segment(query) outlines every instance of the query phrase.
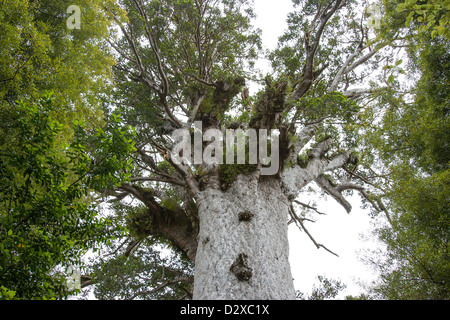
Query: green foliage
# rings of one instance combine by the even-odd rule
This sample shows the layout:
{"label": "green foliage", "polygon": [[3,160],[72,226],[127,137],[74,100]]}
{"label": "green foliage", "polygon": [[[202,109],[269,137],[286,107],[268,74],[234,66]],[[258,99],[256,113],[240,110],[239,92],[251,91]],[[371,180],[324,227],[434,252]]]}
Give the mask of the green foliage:
{"label": "green foliage", "polygon": [[304,294],[298,291],[296,293],[297,299],[304,300],[331,300],[336,298],[340,291],[344,290],[347,286],[339,280],[329,279],[323,276],[319,275],[317,279],[319,283],[318,286],[314,285],[312,291],[310,295],[305,297]]}
{"label": "green foliage", "polygon": [[[103,41],[111,21],[103,12],[98,9],[100,5],[107,7],[112,5],[112,1],[81,0],[76,3],[81,9],[81,30],[70,30],[67,26],[67,8],[74,2],[62,0],[31,1],[25,0],[2,0],[0,7],[0,47],[0,172],[0,284],[15,292],[15,298],[24,299],[60,298],[68,294],[65,284],[64,267],[79,263],[81,253],[115,233],[109,220],[99,216],[91,202],[91,189],[105,188],[118,183],[115,172],[129,168],[122,161],[126,147],[112,151],[124,132],[112,127],[120,121],[108,121],[107,129],[101,129],[90,138],[90,144],[86,144],[92,129],[105,123],[102,114],[106,95],[111,84],[110,66],[114,63]],[[75,120],[86,123],[85,136],[73,138]],[[101,155],[112,159],[95,166],[93,159]],[[109,143],[108,150],[98,147],[103,143]],[[122,179],[126,174],[116,174]],[[54,94],[46,94],[41,98],[47,90]]]}
{"label": "green foliage", "polygon": [[[245,1],[221,1],[217,3],[188,1],[156,0],[146,2],[145,9],[147,15],[151,18],[146,25],[152,32],[155,44],[164,58],[164,71],[170,84],[169,93],[171,97],[178,97],[174,102],[172,98],[167,102],[171,106],[182,101],[189,107],[201,96],[205,96],[201,104],[199,112],[208,114],[214,111],[215,116],[222,116],[243,84],[234,81],[246,77],[245,68],[256,59],[261,47],[260,33],[253,29],[250,23],[254,14]],[[115,101],[120,101],[121,112],[128,123],[134,126],[141,141],[147,141],[151,138],[163,136],[171,132],[162,128],[169,127],[161,101],[161,97],[148,83],[144,83],[134,76],[141,72],[138,66],[125,55],[119,55],[114,73],[116,77]],[[127,25],[122,24],[124,28],[132,28],[142,65],[149,67],[148,72],[153,77],[158,74],[156,57],[151,47],[136,39],[148,39],[143,20],[133,1],[120,1],[128,13]],[[123,37],[117,43],[129,57],[134,55],[127,38]],[[195,80],[200,78],[210,86]]]}
{"label": "green foliage", "polygon": [[339,280],[331,280],[326,278],[322,276],[318,276],[319,283],[319,287],[314,287],[311,296],[310,300],[321,300],[332,299],[336,297],[340,291],[346,288],[346,285],[342,284]]}
{"label": "green foliage", "polygon": [[[309,41],[312,43],[314,40],[313,36],[318,25],[312,23],[314,17],[319,8],[324,8],[332,5],[333,1],[324,1],[294,0],[294,11],[289,13],[287,21],[288,27],[286,31],[279,39],[278,47],[269,54],[269,57],[273,68],[283,74],[288,75],[293,83],[301,82],[302,78],[302,71],[305,66],[307,51],[305,47],[305,33],[311,33]],[[345,59],[354,49],[360,41],[359,37],[360,29],[360,16],[361,10],[358,1],[353,0],[345,2],[345,10],[339,10],[328,23],[321,38],[321,43],[316,54],[315,59],[314,67],[318,69],[324,66],[336,73],[339,67]],[[349,85],[358,85],[358,80],[355,78],[349,78]],[[338,43],[339,39],[342,39],[345,34],[346,39],[345,43]],[[312,89],[313,91],[315,86],[320,85],[320,81],[316,81]]]}
{"label": "green foliage", "polygon": [[449,171],[435,174],[431,177],[427,178],[420,177],[405,166],[402,170],[397,168],[395,179],[396,183],[389,198],[392,202],[394,211],[392,229],[380,229],[380,239],[389,245],[388,255],[386,263],[383,267],[387,269],[381,276],[381,284],[377,291],[389,299],[450,299],[450,258],[448,254],[448,241],[450,226],[449,209],[450,178]]}
{"label": "green foliage", "polygon": [[152,231],[153,222],[152,215],[148,212],[148,208],[144,207],[137,207],[130,211],[126,217],[126,226],[129,231],[131,236],[136,239],[144,239],[150,235]]}
{"label": "green foliage", "polygon": [[[394,7],[388,7],[387,15],[395,18],[389,28],[405,31],[405,18],[410,25],[406,39],[410,59],[409,72],[417,74],[419,78],[408,97],[401,95],[393,87],[378,96],[377,110],[383,110],[377,126],[366,131],[368,144],[368,148],[377,154],[389,173],[389,180],[384,186],[390,212],[390,226],[378,229],[378,235],[387,248],[387,255],[384,261],[374,261],[381,273],[380,282],[375,290],[384,299],[449,299],[450,262],[448,252],[448,243],[450,226],[449,205],[449,160],[448,145],[450,140],[449,105],[449,75],[450,66],[449,43],[445,33],[435,34],[434,22],[428,20],[426,28],[420,27],[423,22],[419,15],[430,17],[430,12],[426,12],[414,1],[408,1],[401,8],[414,8],[413,14],[396,11]],[[431,1],[420,6],[434,5]]]}
{"label": "green foliage", "polygon": [[133,167],[129,155],[136,150],[133,141],[135,134],[132,127],[123,125],[121,116],[117,114],[112,114],[107,120],[106,125],[102,128],[98,128],[94,130],[89,130],[85,129],[84,125],[79,123],[75,129],[74,140],[71,145],[72,149],[68,154],[73,161],[79,165],[75,171],[77,175],[84,178],[89,187],[97,191],[101,192],[107,189],[111,189],[127,181],[130,176]]}
{"label": "green foliage", "polygon": [[296,107],[300,112],[298,118],[307,123],[315,123],[327,118],[336,120],[338,119],[344,122],[349,122],[355,121],[356,115],[360,109],[356,102],[345,97],[341,93],[335,92],[331,92],[318,96],[307,96],[299,101]]}
{"label": "green foliage", "polygon": [[352,300],[356,301],[367,300],[371,300],[371,297],[366,294],[362,293],[358,296],[347,296],[346,295],[345,300]]}
{"label": "green foliage", "polygon": [[[245,142],[245,151],[244,164],[237,164],[237,155],[238,147],[236,143],[235,143],[233,152],[234,156],[234,164],[228,164],[226,161],[227,147],[224,143],[223,164],[219,164],[219,177],[221,186],[224,190],[228,188],[236,179],[240,174],[245,175],[250,174],[256,170],[257,166],[256,164],[249,164],[250,159],[249,154],[250,150],[249,139],[244,136]],[[270,146],[269,151],[270,153]]]}
{"label": "green foliage", "polygon": [[[22,299],[62,298],[68,294],[65,283],[64,267],[80,264],[81,254],[98,243],[115,236],[117,231],[108,218],[99,216],[94,206],[89,204],[90,190],[94,188],[108,188],[124,180],[127,175],[121,174],[114,175],[116,171],[125,170],[130,165],[124,160],[133,146],[121,147],[120,142],[127,144],[128,140],[125,136],[125,131],[119,129],[119,117],[114,117],[106,128],[98,131],[90,140],[94,144],[86,145],[78,135],[71,146],[61,144],[58,139],[63,127],[60,123],[52,118],[51,114],[55,107],[50,94],[46,94],[38,104],[27,104],[20,101],[13,107],[0,109],[0,214],[0,283],[5,287],[16,292],[15,297]],[[114,161],[101,161],[96,165],[88,155],[97,155]]]}
{"label": "green foliage", "polygon": [[0,286],[0,300],[15,300],[15,298],[16,292],[14,291],[9,290],[5,287],[4,286]]}
{"label": "green foliage", "polygon": [[189,298],[192,287],[193,265],[184,258],[156,240],[150,237],[142,243],[143,244],[128,257],[123,255],[115,256],[108,259],[102,258],[98,261],[93,263],[90,270],[93,280],[96,284],[93,293],[97,299],[104,300],[176,300]]}
{"label": "green foliage", "polygon": [[[245,0],[200,1],[180,0],[119,1],[121,10],[114,1],[82,0],[77,3],[82,10],[81,31],[66,28],[66,9],[71,2],[63,0],[28,1],[24,0],[0,0],[0,46],[0,298],[5,299],[63,298],[67,296],[64,268],[81,263],[81,254],[122,234],[121,224],[137,244],[145,245],[117,257],[102,257],[91,268],[95,296],[100,299],[177,299],[191,296],[192,265],[179,255],[167,258],[156,248],[164,243],[164,249],[177,250],[154,236],[152,213],[145,207],[131,205],[112,205],[113,217],[100,217],[92,203],[93,191],[109,194],[132,176],[158,179],[150,186],[170,197],[157,203],[165,210],[191,206],[192,225],[197,225],[195,204],[180,182],[173,187],[162,181],[182,181],[182,176],[165,160],[164,147],[171,145],[167,138],[177,125],[167,112],[189,115],[196,109],[196,119],[205,120],[205,126],[221,124],[234,129],[244,124],[258,127],[263,119],[271,126],[285,121],[303,125],[320,124],[312,144],[332,137],[334,144],[326,155],[329,159],[350,149],[357,149],[349,162],[354,170],[377,163],[378,156],[389,175],[389,181],[380,187],[390,207],[392,227],[379,229],[379,236],[389,247],[378,292],[385,298],[448,298],[449,269],[448,244],[449,127],[448,118],[449,23],[448,0],[384,2],[383,29],[374,31],[375,40],[364,34],[357,1],[346,1],[346,8],[337,12],[327,23],[313,63],[314,80],[310,90],[298,102],[286,99],[303,80],[307,53],[306,42],[313,43],[318,25],[311,22],[318,9],[330,6],[330,0],[293,0],[296,10],[288,16],[288,31],[281,37],[279,48],[269,55],[276,76],[266,78],[266,87],[253,97],[235,101],[261,48],[260,33],[251,27],[252,11]],[[408,71],[420,73],[420,79],[408,99],[399,94],[398,74],[404,73],[402,60],[391,61],[388,54],[376,53],[373,65],[345,75],[345,88],[357,87],[382,59],[388,59],[382,71],[388,89],[377,92],[376,103],[360,107],[353,99],[327,89],[347,57],[363,46],[375,48],[378,41],[388,43],[400,34],[408,42],[411,63]],[[253,173],[255,165],[220,165],[219,170],[221,186],[224,190],[241,174]],[[315,300],[332,299],[346,286],[319,276],[319,284],[309,298]],[[122,31],[116,43],[116,61],[112,60],[103,38],[114,41],[115,32],[106,30],[113,18]],[[296,161],[304,169],[308,164],[308,155],[303,153]],[[338,172],[324,176],[332,183],[346,173]],[[46,89],[54,90],[53,99],[48,94],[39,103],[35,103]],[[141,155],[133,158],[134,142],[138,141]],[[207,177],[200,172],[196,177],[201,184]],[[114,91],[110,69],[114,65]],[[135,183],[145,191],[146,182]],[[369,201],[377,201],[376,196],[368,195]],[[128,193],[116,194],[123,199]]]}
{"label": "green foliage", "polygon": [[415,23],[417,31],[424,33],[429,33],[433,39],[437,36],[443,36],[450,40],[450,1],[446,0],[429,0],[425,2],[416,0],[407,0],[407,1],[399,3],[395,10],[398,12],[406,12],[407,14],[405,25],[408,27]]}
{"label": "green foliage", "polygon": [[107,5],[110,1],[83,0],[76,3],[81,9],[81,30],[67,28],[66,22],[69,15],[65,13],[72,1],[60,0],[32,1],[24,0],[2,0],[0,8],[0,48],[0,107],[13,106],[15,101],[21,99],[28,103],[32,103],[40,98],[45,90],[54,91],[54,102],[62,108],[53,109],[53,116],[64,125],[64,130],[68,130],[76,119],[86,119],[90,126],[100,125],[102,118],[102,109],[106,93],[111,83],[111,75],[110,68],[113,62],[101,40],[107,34],[107,27],[110,23],[107,17],[98,10],[98,6],[103,4]]}
{"label": "green foliage", "polygon": [[236,180],[237,176],[242,174],[244,175],[249,174],[255,171],[256,169],[256,165],[246,164],[233,164],[235,165],[227,164],[223,164],[219,166],[220,177],[220,181],[223,189],[226,189]]}
{"label": "green foliage", "polygon": [[308,166],[309,158],[307,154],[300,154],[297,158],[297,163],[300,167],[304,169]]}

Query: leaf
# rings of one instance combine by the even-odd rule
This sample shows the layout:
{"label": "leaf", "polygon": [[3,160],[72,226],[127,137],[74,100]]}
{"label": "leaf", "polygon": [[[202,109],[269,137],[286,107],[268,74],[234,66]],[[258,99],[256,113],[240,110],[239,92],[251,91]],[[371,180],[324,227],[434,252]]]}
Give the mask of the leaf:
{"label": "leaf", "polygon": [[405,5],[404,3],[400,3],[396,8],[397,13],[398,12],[401,12],[405,10],[406,8],[405,9]]}
{"label": "leaf", "polygon": [[389,83],[393,83],[395,79],[394,75],[391,74],[388,78],[387,82]]}
{"label": "leaf", "polygon": [[408,27],[410,26],[414,16],[414,11],[412,11],[412,13],[411,11],[406,19],[405,25]]}

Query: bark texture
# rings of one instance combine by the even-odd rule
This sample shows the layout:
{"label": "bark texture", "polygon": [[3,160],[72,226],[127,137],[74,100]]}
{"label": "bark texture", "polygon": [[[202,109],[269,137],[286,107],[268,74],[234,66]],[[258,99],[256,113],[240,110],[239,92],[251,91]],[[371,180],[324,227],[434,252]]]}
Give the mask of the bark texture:
{"label": "bark texture", "polygon": [[268,299],[295,299],[295,294],[289,262],[288,225],[289,202],[282,191],[279,179],[267,178],[258,181],[252,176],[241,175],[227,191],[208,189],[202,192],[200,196],[199,210],[200,226],[198,247],[195,264],[194,299],[218,300],[225,299],[249,299],[253,300]]}

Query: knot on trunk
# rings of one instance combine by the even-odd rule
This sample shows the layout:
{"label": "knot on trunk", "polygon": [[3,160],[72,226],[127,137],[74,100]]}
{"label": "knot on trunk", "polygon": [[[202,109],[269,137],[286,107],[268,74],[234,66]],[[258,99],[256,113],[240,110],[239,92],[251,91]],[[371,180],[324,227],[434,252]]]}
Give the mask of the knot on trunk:
{"label": "knot on trunk", "polygon": [[248,265],[248,257],[245,253],[240,253],[230,268],[230,271],[236,276],[239,281],[249,281],[252,276],[252,270]]}
{"label": "knot on trunk", "polygon": [[238,218],[239,221],[242,222],[247,222],[251,221],[251,220],[254,216],[254,214],[247,210],[248,211],[246,211],[239,213]]}

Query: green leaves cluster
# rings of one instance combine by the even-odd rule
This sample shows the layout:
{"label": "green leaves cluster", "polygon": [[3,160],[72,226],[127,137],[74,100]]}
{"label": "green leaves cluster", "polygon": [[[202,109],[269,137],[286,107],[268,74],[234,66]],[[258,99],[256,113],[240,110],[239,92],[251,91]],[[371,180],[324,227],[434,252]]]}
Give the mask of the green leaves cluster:
{"label": "green leaves cluster", "polygon": [[121,255],[106,259],[103,258],[93,264],[90,271],[92,278],[96,285],[93,291],[97,299],[104,300],[175,300],[191,298],[190,293],[192,289],[193,273],[193,264],[174,251],[169,255],[169,250],[165,245],[154,238],[148,237],[140,247],[129,256]]}
{"label": "green leaves cluster", "polygon": [[340,291],[344,290],[347,286],[339,280],[331,279],[321,275],[317,276],[318,285],[313,285],[312,291],[310,295],[306,296],[301,292],[297,290],[296,295],[297,299],[302,300],[332,300],[336,298]]}
{"label": "green leaves cluster", "polygon": [[53,101],[62,108],[53,109],[54,116],[68,129],[76,119],[87,119],[90,126],[100,125],[101,121],[103,104],[111,83],[110,67],[114,62],[104,44],[104,40],[110,20],[98,9],[102,4],[106,5],[111,1],[85,0],[75,2],[81,8],[81,30],[67,28],[67,18],[71,15],[66,13],[68,7],[74,3],[68,0],[31,1],[27,0],[1,0],[0,5],[0,48],[0,107],[13,105],[17,99],[32,104],[39,99],[46,89],[54,92]]}
{"label": "green leaves cluster", "polygon": [[297,107],[300,111],[299,118],[306,123],[312,123],[321,121],[325,119],[333,119],[345,122],[350,122],[355,120],[355,117],[359,110],[359,107],[356,102],[345,97],[340,92],[329,92],[319,96],[307,96],[299,101]]}
{"label": "green leaves cluster", "polygon": [[[59,136],[64,127],[50,115],[56,106],[52,103],[51,94],[47,94],[37,104],[29,104],[19,101],[13,107],[0,109],[0,284],[11,291],[15,291],[15,298],[26,299],[61,298],[68,294],[65,284],[64,267],[80,264],[81,254],[98,243],[117,235],[120,230],[113,226],[109,218],[99,216],[97,210],[91,203],[91,189],[108,188],[126,179],[129,163],[124,160],[133,148],[126,136],[127,131],[119,126],[120,118],[112,117],[105,128],[96,132],[91,138],[76,136],[71,146],[60,142]],[[95,163],[95,156],[114,160]],[[125,172],[115,175],[118,170]]]}
{"label": "green leaves cluster", "polygon": [[418,23],[417,30],[420,32],[430,32],[431,37],[434,38],[438,35],[443,36],[450,40],[450,1],[446,0],[430,0],[425,2],[416,0],[408,0],[399,4],[396,9],[399,12],[404,12],[408,13],[405,24],[408,28],[414,23]]}
{"label": "green leaves cluster", "polygon": [[118,186],[127,181],[131,174],[133,167],[131,161],[130,154],[135,151],[134,142],[135,133],[132,127],[123,125],[121,116],[117,114],[113,114],[106,119],[107,123],[103,128],[98,128],[94,130],[87,130],[84,124],[79,122],[76,127],[74,135],[74,140],[71,145],[72,149],[68,154],[72,161],[77,164],[76,175],[85,179],[88,186],[93,189],[100,192]]}
{"label": "green leaves cluster", "polygon": [[[161,100],[161,94],[156,92],[161,88],[162,77],[158,69],[157,55],[152,50],[157,50],[164,59],[163,71],[170,85],[167,101],[169,107],[175,109],[181,102],[192,109],[200,96],[206,96],[201,109],[208,114],[212,109],[208,99],[217,96],[212,84],[221,81],[233,81],[237,78],[246,76],[249,65],[253,65],[261,49],[260,33],[251,27],[251,19],[254,15],[247,1],[237,0],[212,2],[208,1],[193,1],[157,0],[145,2],[142,7],[149,19],[145,22],[140,9],[134,1],[121,1],[121,5],[128,11],[127,22],[121,24],[137,47],[134,52],[127,38],[123,37],[117,41],[117,47],[122,48],[117,59],[118,63],[114,70],[117,85],[115,92],[116,101],[120,101],[123,114],[127,121],[135,127],[140,138],[148,141],[150,137],[166,135],[171,124],[167,122]],[[140,65],[145,66],[145,77],[156,81],[142,81],[138,76],[142,71]],[[135,54],[139,54],[139,63],[136,63]]]}
{"label": "green leaves cluster", "polygon": [[[391,29],[403,32],[407,35],[405,42],[410,63],[406,72],[417,75],[418,79],[411,87],[407,95],[398,94],[398,88],[394,86],[379,95],[376,107],[382,113],[375,126],[366,131],[369,143],[368,147],[376,153],[386,169],[388,179],[384,185],[384,195],[391,213],[389,226],[379,228],[378,234],[387,247],[387,254],[384,261],[374,261],[380,271],[380,282],[375,291],[386,299],[449,299],[450,295],[449,277],[450,271],[449,240],[450,221],[448,196],[450,192],[449,185],[449,166],[450,160],[448,150],[450,138],[449,107],[449,80],[450,60],[448,35],[444,32],[438,32],[434,21],[425,19],[437,19],[448,29],[448,22],[443,18],[449,13],[444,10],[434,12],[439,3],[445,8],[446,2],[429,1],[425,2],[408,1],[396,11],[393,7],[388,7],[387,15],[395,18],[390,26]],[[398,16],[402,8],[415,10],[407,15]],[[410,23],[407,29],[404,21]]]}

